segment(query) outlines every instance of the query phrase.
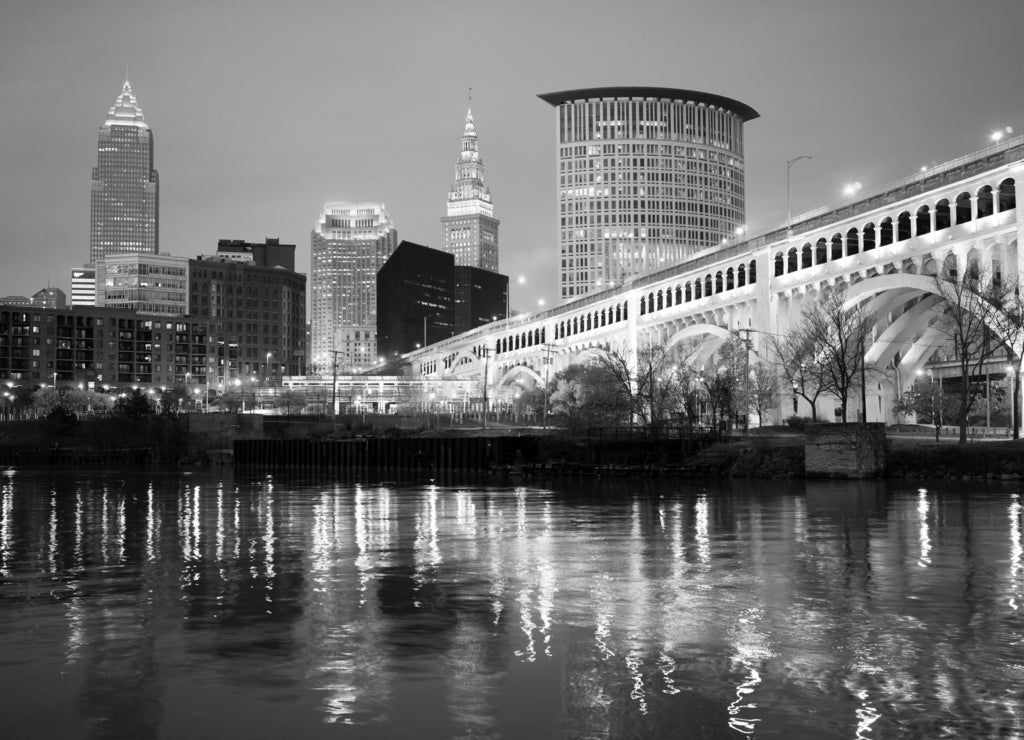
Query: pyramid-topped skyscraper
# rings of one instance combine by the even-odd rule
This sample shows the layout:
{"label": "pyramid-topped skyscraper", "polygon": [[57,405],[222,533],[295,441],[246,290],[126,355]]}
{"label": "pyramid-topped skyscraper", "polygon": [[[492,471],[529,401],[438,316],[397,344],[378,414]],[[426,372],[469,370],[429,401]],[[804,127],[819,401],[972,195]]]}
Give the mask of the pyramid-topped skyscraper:
{"label": "pyramid-topped skyscraper", "polygon": [[499,222],[494,216],[494,209],[490,192],[485,183],[483,162],[479,154],[477,134],[471,109],[466,116],[460,151],[455,167],[455,178],[448,195],[446,214],[441,220],[444,231],[444,250],[454,255],[456,265],[476,267],[493,272],[498,272],[498,232]]}
{"label": "pyramid-topped skyscraper", "polygon": [[94,263],[109,255],[136,253],[158,254],[158,203],[159,199],[158,176],[153,166],[153,134],[126,79],[123,87],[99,132],[97,165],[92,171],[90,249],[89,262]]}

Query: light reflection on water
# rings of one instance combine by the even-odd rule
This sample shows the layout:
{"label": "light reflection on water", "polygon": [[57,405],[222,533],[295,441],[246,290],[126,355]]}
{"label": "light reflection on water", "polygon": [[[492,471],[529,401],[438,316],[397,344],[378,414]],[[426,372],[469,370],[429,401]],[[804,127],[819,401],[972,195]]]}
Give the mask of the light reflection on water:
{"label": "light reflection on water", "polygon": [[789,738],[1022,737],[1024,653],[1022,506],[1017,488],[951,485],[927,489],[885,484],[643,483],[616,481],[541,487],[327,484],[152,474],[82,476],[16,473],[0,478],[0,705],[14,737],[189,737],[204,733],[261,737],[785,737]]}

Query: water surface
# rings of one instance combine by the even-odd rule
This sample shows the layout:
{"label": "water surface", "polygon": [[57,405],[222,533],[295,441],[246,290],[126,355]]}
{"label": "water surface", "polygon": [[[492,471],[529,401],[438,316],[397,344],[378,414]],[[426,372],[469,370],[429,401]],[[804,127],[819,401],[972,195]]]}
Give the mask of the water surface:
{"label": "water surface", "polygon": [[477,738],[772,737],[777,738],[1024,737],[1024,545],[1019,487],[948,484],[918,489],[917,484],[597,481],[543,485],[350,484],[212,475],[8,472],[0,481],[0,699],[6,738]]}

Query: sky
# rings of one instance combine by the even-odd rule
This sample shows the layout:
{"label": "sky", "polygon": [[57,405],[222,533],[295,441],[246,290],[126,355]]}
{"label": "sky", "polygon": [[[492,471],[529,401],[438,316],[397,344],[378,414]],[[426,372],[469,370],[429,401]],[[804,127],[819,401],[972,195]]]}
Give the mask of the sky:
{"label": "sky", "polygon": [[761,115],[745,125],[747,225],[753,233],[785,222],[787,161],[806,154],[790,171],[793,215],[838,201],[845,183],[860,182],[866,190],[985,147],[993,130],[1024,129],[1019,37],[1024,25],[1024,0],[642,0],[388,1],[364,2],[310,1],[0,0],[0,295],[29,295],[50,284],[70,292],[70,269],[88,260],[91,168],[96,164],[98,131],[127,77],[153,131],[160,184],[160,250],[189,257],[213,251],[219,238],[259,241],[271,236],[296,245],[297,269],[309,273],[311,230],[325,201],[383,201],[401,238],[439,248],[448,187],[452,183],[470,89],[480,148],[500,227],[500,270],[512,278],[511,308],[526,311],[558,302],[555,110],[536,95],[569,89],[630,85],[679,88],[719,94],[747,103]]}

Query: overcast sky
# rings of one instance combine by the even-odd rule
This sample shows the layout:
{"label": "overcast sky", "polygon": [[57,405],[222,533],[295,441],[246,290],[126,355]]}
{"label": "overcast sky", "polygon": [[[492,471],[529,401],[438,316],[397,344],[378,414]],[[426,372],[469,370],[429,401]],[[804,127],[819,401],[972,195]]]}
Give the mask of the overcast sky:
{"label": "overcast sky", "polygon": [[0,295],[32,293],[50,283],[69,292],[69,269],[88,260],[90,178],[96,161],[97,133],[127,74],[153,133],[160,184],[160,250],[188,257],[213,250],[219,237],[260,241],[269,235],[297,245],[299,271],[309,272],[310,231],[325,200],[383,200],[402,238],[436,247],[466,110],[468,88],[500,231],[500,271],[527,281],[512,288],[512,308],[532,311],[539,298],[557,302],[554,109],[536,97],[540,93],[593,86],[632,85],[675,87],[721,94],[751,105],[762,116],[746,125],[747,219],[752,232],[782,223],[786,215],[786,160],[812,154],[792,169],[793,215],[840,199],[843,183],[860,180],[866,189],[913,174],[923,165],[959,157],[986,146],[991,131],[1008,126],[1024,131],[1020,36],[1024,28],[1024,0],[822,0],[508,1],[230,1],[0,0]]}

